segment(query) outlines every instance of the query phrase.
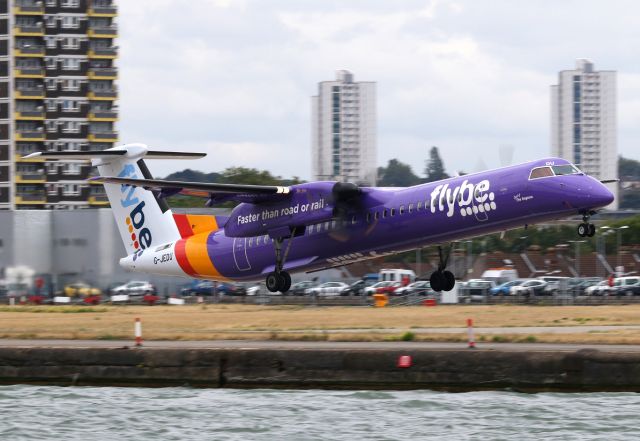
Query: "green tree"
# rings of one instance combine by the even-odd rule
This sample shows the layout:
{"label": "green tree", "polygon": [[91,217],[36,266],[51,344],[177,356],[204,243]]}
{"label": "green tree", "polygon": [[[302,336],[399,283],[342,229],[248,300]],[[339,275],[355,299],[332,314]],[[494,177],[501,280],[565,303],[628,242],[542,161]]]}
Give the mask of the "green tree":
{"label": "green tree", "polygon": [[429,154],[429,158],[426,162],[425,173],[425,178],[424,182],[433,182],[439,180],[448,178],[449,176],[445,171],[443,162],[439,154],[438,148],[434,145],[430,150]]}
{"label": "green tree", "polygon": [[[170,174],[164,179],[177,181],[234,184],[261,185],[277,185],[288,186],[298,184],[302,182],[297,176],[289,179],[284,179],[279,176],[274,176],[268,171],[242,167],[230,167],[219,173],[215,172],[209,173],[205,173],[188,169]],[[203,207],[206,201],[205,198],[178,195],[168,198],[168,204],[172,207]],[[221,205],[225,207],[232,207],[237,204],[230,202]]]}
{"label": "green tree", "polygon": [[388,163],[387,167],[378,167],[378,185],[384,187],[406,187],[419,184],[420,182],[420,178],[414,174],[409,165],[401,162],[396,159],[391,159]]}
{"label": "green tree", "polygon": [[618,160],[618,169],[619,175],[621,179],[640,180],[640,161],[635,160],[626,158],[620,156]]}

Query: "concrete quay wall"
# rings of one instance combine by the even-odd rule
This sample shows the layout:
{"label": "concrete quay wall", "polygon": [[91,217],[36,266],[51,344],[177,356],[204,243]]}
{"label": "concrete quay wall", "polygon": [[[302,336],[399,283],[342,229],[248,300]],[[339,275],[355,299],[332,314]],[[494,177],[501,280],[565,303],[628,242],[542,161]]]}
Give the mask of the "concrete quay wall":
{"label": "concrete quay wall", "polygon": [[[610,352],[596,350],[558,351],[434,350],[353,350],[303,349],[297,350],[257,349],[199,349],[7,348],[0,348],[0,384],[96,385],[109,386],[143,386],[158,387],[187,385],[198,387],[264,388],[403,389],[435,389],[457,391],[511,388],[520,391],[640,391],[640,353]],[[412,355],[412,366],[407,368],[396,367],[400,355]]]}

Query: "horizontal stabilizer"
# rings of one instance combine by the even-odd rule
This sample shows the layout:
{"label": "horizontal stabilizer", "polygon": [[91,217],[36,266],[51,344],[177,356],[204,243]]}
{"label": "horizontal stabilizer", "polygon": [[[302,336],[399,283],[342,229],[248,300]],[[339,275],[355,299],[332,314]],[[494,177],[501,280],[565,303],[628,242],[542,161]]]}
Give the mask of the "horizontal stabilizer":
{"label": "horizontal stabilizer", "polygon": [[[114,150],[94,151],[75,151],[53,152],[37,152],[23,157],[22,159],[29,159],[40,158],[48,160],[82,160],[105,159],[123,156],[127,154],[128,150],[124,150],[112,149]],[[144,156],[149,159],[197,159],[206,156],[206,153],[184,152],[154,151],[145,151]]]}
{"label": "horizontal stabilizer", "polygon": [[232,200],[242,202],[257,203],[275,201],[289,197],[290,191],[289,187],[279,186],[246,185],[190,182],[149,179],[135,179],[115,177],[105,177],[101,176],[89,179],[94,182],[127,185],[139,187],[152,191],[162,197],[166,197],[178,194],[191,196],[208,198],[207,206]]}

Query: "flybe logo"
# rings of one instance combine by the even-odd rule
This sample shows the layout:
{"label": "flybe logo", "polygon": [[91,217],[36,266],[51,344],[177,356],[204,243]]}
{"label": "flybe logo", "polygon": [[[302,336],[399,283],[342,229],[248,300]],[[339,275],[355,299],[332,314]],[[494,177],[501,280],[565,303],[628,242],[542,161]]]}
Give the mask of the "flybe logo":
{"label": "flybe logo", "polygon": [[455,212],[459,212],[461,216],[474,215],[478,215],[478,213],[486,213],[496,209],[495,196],[494,192],[489,192],[490,184],[489,180],[483,180],[476,184],[470,183],[465,179],[460,186],[450,188],[449,184],[439,185],[435,187],[431,194],[430,208],[432,213],[447,211],[446,212],[447,217],[452,217]]}
{"label": "flybe logo", "polygon": [[[145,222],[145,214],[143,210],[145,206],[145,202],[138,199],[135,195],[136,187],[127,185],[121,185],[121,191],[123,196],[120,201],[123,208],[127,210],[132,209],[125,220],[133,245],[136,250],[145,249],[151,245],[152,241],[152,236],[150,230],[144,226]],[[128,163],[118,175],[118,177],[138,178],[135,167]]]}

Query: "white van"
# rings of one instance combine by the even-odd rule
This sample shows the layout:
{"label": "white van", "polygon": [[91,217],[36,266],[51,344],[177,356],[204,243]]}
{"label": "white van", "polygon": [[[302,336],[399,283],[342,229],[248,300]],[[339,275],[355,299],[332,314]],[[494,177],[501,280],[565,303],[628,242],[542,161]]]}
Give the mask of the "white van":
{"label": "white van", "polygon": [[514,280],[518,279],[518,274],[517,270],[510,268],[490,268],[482,273],[481,279],[494,281],[496,285],[498,285]]}
{"label": "white van", "polygon": [[379,275],[379,281],[387,281],[398,282],[402,283],[404,280],[408,278],[408,284],[414,282],[416,278],[414,271],[405,269],[381,269]]}

